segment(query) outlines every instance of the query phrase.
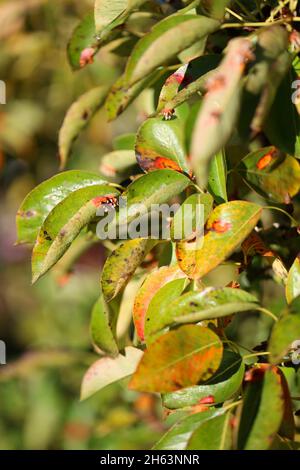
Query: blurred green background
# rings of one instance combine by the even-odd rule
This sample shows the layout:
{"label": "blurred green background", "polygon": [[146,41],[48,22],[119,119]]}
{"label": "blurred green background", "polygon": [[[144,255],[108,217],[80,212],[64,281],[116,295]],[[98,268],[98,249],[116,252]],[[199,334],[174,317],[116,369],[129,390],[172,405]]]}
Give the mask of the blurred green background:
{"label": "blurred green background", "polygon": [[[76,73],[71,71],[66,55],[66,46],[71,33],[78,22],[94,4],[91,0],[1,0],[0,5],[0,38],[1,44],[0,67],[0,79],[5,81],[7,89],[7,105],[0,105],[0,182],[1,186],[0,235],[0,339],[5,341],[7,346],[7,365],[0,365],[0,449],[145,449],[151,447],[163,430],[158,418],[158,403],[150,396],[127,391],[123,383],[108,387],[86,402],[79,401],[81,379],[89,364],[97,358],[90,345],[89,322],[91,308],[99,293],[99,273],[104,260],[101,247],[97,246],[80,259],[70,276],[60,277],[50,274],[32,288],[30,277],[30,247],[15,246],[15,216],[18,206],[29,190],[58,171],[57,136],[66,111],[72,102],[82,93],[95,85],[113,83],[121,71],[124,60],[105,49],[98,54],[94,65]],[[138,102],[113,125],[106,124],[104,113],[100,111],[75,145],[73,155],[68,168],[98,170],[101,155],[110,150],[113,137],[123,132],[134,131],[143,117],[143,110]]]}

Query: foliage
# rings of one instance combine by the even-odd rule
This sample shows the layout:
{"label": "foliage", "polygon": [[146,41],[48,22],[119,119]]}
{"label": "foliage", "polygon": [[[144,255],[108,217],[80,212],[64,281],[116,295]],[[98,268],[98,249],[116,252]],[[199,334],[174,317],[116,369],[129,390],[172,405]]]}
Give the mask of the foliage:
{"label": "foliage", "polygon": [[[161,393],[166,414],[174,414],[175,423],[157,443],[155,449],[254,449],[295,448],[299,439],[296,413],[299,408],[299,379],[296,341],[300,339],[299,274],[299,221],[300,214],[299,107],[291,101],[293,81],[299,67],[300,36],[298,32],[297,2],[256,2],[192,1],[173,2],[149,1],[110,1],[111,9],[104,0],[95,2],[94,16],[89,10],[69,40],[68,53],[73,70],[98,66],[97,56],[107,47],[126,62],[120,75],[108,90],[100,83],[84,91],[67,112],[59,136],[61,167],[71,165],[73,142],[98,109],[105,107],[109,121],[126,114],[133,100],[142,100],[144,113],[134,139],[131,135],[118,136],[112,145],[113,151],[103,156],[99,173],[67,170],[35,187],[20,206],[17,214],[18,242],[33,242],[32,267],[34,283],[53,267],[62,266],[60,275],[68,275],[74,261],[93,245],[102,246],[109,252],[99,282],[99,298],[92,311],[91,330],[95,352],[101,356],[88,369],[82,382],[81,399],[86,398],[115,381],[131,376],[128,384],[129,390]],[[174,228],[178,223],[178,213],[172,218],[173,236],[153,240],[143,237],[124,241],[121,236],[103,241],[97,237],[98,209],[118,205],[116,222],[109,227],[121,229],[126,221],[121,199],[127,197],[130,223],[148,214],[152,204],[180,203],[183,216],[188,197],[194,208],[192,223],[198,201],[205,207],[202,222],[203,236],[199,245],[198,228],[180,239],[174,238]],[[239,327],[254,319],[259,326],[256,334],[239,335]],[[127,320],[121,334],[117,326],[129,296],[134,300],[127,309]],[[279,291],[275,306],[269,293]],[[134,205],[143,203],[143,209],[137,211]],[[182,411],[177,422],[175,409]],[[224,269],[221,282],[218,275]]]}

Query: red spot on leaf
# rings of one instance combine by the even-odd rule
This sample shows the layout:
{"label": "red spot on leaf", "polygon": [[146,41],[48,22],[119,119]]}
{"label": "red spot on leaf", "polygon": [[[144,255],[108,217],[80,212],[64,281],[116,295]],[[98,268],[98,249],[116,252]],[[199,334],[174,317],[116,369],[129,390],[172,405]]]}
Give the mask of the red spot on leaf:
{"label": "red spot on leaf", "polygon": [[224,233],[231,229],[231,225],[232,227],[231,223],[224,221],[220,220],[216,220],[218,221],[213,222],[212,226],[212,230],[219,233]]}
{"label": "red spot on leaf", "polygon": [[204,397],[199,400],[198,404],[205,404],[205,405],[209,404],[213,404],[215,403],[215,399],[213,395],[209,395],[205,397]]}
{"label": "red spot on leaf", "polygon": [[273,158],[272,154],[270,153],[269,153],[265,155],[256,163],[256,167],[260,170],[261,170],[267,167],[271,162]]}
{"label": "red spot on leaf", "polygon": [[95,49],[91,47],[87,47],[89,48],[85,48],[81,53],[79,63],[81,68],[85,67],[86,65],[91,64],[95,61],[94,60]]}
{"label": "red spot on leaf", "polygon": [[178,164],[174,161],[170,159],[163,157],[159,157],[155,159],[154,163],[154,167],[157,169],[173,169],[173,170],[182,172],[182,170]]}
{"label": "red spot on leaf", "polygon": [[110,206],[115,207],[118,205],[118,201],[116,197],[113,195],[109,195],[105,196],[99,196],[92,199],[92,203],[96,206],[94,207],[98,207],[105,204],[108,205],[112,205]]}

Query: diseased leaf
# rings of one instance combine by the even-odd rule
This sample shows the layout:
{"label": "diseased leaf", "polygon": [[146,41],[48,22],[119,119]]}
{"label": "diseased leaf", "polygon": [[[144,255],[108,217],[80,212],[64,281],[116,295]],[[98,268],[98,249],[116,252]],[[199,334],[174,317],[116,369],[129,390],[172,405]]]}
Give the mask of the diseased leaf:
{"label": "diseased leaf", "polygon": [[185,200],[176,213],[171,223],[171,239],[174,241],[181,239],[186,240],[195,238],[195,236],[200,234],[208,217],[212,210],[213,204],[213,197],[208,193],[202,193],[204,194],[194,193]]}
{"label": "diseased leaf", "polygon": [[151,72],[161,65],[165,64],[179,53],[190,46],[198,40],[217,30],[220,25],[219,21],[196,15],[184,15],[176,14],[168,17],[157,23],[149,33],[139,40],[134,48],[126,66],[125,74],[125,78],[128,83],[132,84],[143,78]]}
{"label": "diseased leaf", "polygon": [[136,369],[137,365],[143,354],[141,350],[129,346],[125,348],[125,356],[121,354],[114,358],[104,357],[96,361],[87,371],[84,376],[81,387],[81,400],[88,398],[95,393],[110,384],[127,377],[133,374]]}
{"label": "diseased leaf", "polygon": [[201,399],[212,395],[216,404],[222,403],[231,398],[236,394],[241,386],[243,380],[245,368],[244,364],[240,355],[224,349],[222,361],[216,373],[207,381],[202,385],[196,385],[173,392],[164,394],[162,398],[164,406],[169,409],[177,409],[197,405]]}
{"label": "diseased leaf", "polygon": [[153,448],[155,450],[182,450],[186,449],[187,444],[193,432],[203,423],[211,419],[216,416],[223,415],[223,409],[212,409],[186,417],[182,419],[168,430],[166,434],[159,440]]}
{"label": "diseased leaf", "polygon": [[286,286],[286,295],[287,301],[290,305],[291,301],[300,295],[300,253],[295,259],[293,264],[290,269],[288,274]]}
{"label": "diseased leaf", "polygon": [[226,184],[227,182],[227,171],[225,154],[224,150],[221,149],[217,154],[213,156],[210,165],[208,179],[208,190],[213,196],[218,205],[228,201]]}
{"label": "diseased leaf", "polygon": [[300,336],[300,314],[294,313],[296,314],[288,314],[279,319],[279,320],[274,326],[272,330],[269,344],[270,356],[270,362],[275,363],[279,363],[289,350],[292,346],[293,342],[298,341]]}
{"label": "diseased leaf", "polygon": [[239,448],[246,450],[265,450],[270,448],[281,423],[284,413],[284,401],[282,392],[281,381],[278,369],[270,367],[265,372],[263,376],[263,381],[259,380],[248,385],[244,400],[239,430]]}
{"label": "diseased leaf", "polygon": [[231,449],[232,445],[232,428],[230,422],[231,416],[229,412],[227,412],[219,416],[212,417],[212,418],[204,421],[193,433],[188,442],[186,449],[191,450],[226,450]]}
{"label": "diseased leaf", "polygon": [[206,380],[213,375],[218,368],[221,361],[223,348],[220,340],[217,335],[207,328],[193,325],[185,325],[173,331],[171,331],[161,336],[146,350],[142,359],[135,373],[130,382],[129,387],[134,390],[154,392],[167,392],[179,389]]}
{"label": "diseased leaf", "polygon": [[175,298],[168,306],[157,311],[155,319],[150,319],[149,324],[150,329],[151,320],[154,322],[152,328],[153,332],[157,331],[176,322],[184,323],[200,321],[219,318],[243,311],[248,311],[257,307],[257,301],[256,297],[243,290],[228,287],[222,288],[211,288],[209,287],[199,292],[195,291],[191,291]]}
{"label": "diseased leaf", "polygon": [[39,229],[51,210],[72,192],[84,187],[104,184],[108,183],[102,179],[101,176],[90,172],[78,170],[71,170],[56,175],[40,184],[31,191],[26,197],[18,210],[16,219],[18,243],[34,243],[38,234]]}
{"label": "diseased leaf", "polygon": [[220,61],[220,56],[216,54],[209,54],[193,60],[189,64],[188,70],[185,75],[185,79],[179,91],[174,96],[164,95],[165,100],[161,100],[160,102],[163,107],[159,106],[156,111],[166,115],[197,93],[205,93],[206,89],[205,87],[208,80],[214,73],[213,69],[217,67]]}
{"label": "diseased leaf", "polygon": [[300,191],[300,166],[298,161],[294,158],[290,156],[285,156],[278,151],[274,146],[269,146],[249,154],[242,160],[238,167],[238,171],[250,186],[265,198],[280,203],[289,203],[291,197],[295,196]]}
{"label": "diseased leaf", "polygon": [[206,226],[206,234],[203,239],[203,243],[201,247],[194,250],[192,245],[185,242],[181,242],[177,243],[176,252],[178,263],[182,270],[191,278],[201,278],[217,266],[229,256],[234,251],[253,229],[257,223],[261,214],[262,208],[255,204],[244,201],[234,201],[217,206],[211,214],[208,219]]}
{"label": "diseased leaf", "polygon": [[87,125],[96,112],[101,108],[104,103],[107,91],[107,87],[101,86],[100,87],[94,88],[82,95],[69,109],[65,117],[59,133],[59,145],[60,167],[64,168],[66,164],[72,148],[72,144],[79,134]]}
{"label": "diseased leaf", "polygon": [[137,268],[142,262],[147,253],[152,249],[156,242],[151,240],[139,238],[140,239],[127,240],[114,250],[107,259],[103,268],[101,280],[101,284],[104,297],[107,302],[111,301],[125,286]]}
{"label": "diseased leaf", "polygon": [[161,74],[161,71],[155,71],[152,73],[144,77],[139,81],[133,85],[129,86],[126,81],[126,77],[123,75],[119,77],[110,90],[105,102],[105,107],[108,121],[111,121],[117,118],[134,100],[142,91],[148,87],[158,79]]}
{"label": "diseased leaf", "polygon": [[160,93],[157,108],[157,113],[165,109],[170,109],[166,105],[168,102],[175,98],[183,81],[184,81],[185,75],[189,64],[185,64],[180,66],[177,70],[168,77],[163,86]]}
{"label": "diseased leaf", "polygon": [[109,310],[109,308],[106,304],[102,296],[101,295],[95,304],[92,310],[91,320],[90,327],[90,332],[92,341],[95,347],[100,350],[111,356],[116,356],[119,352],[115,337],[116,320]]}
{"label": "diseased leaf", "polygon": [[43,223],[39,231],[37,239],[32,252],[32,270],[33,282],[37,281],[40,277],[48,271],[61,257],[69,247],[72,242],[84,227],[96,217],[97,210],[101,202],[99,204],[99,198],[109,195],[118,195],[119,193],[116,189],[108,185],[96,185],[79,189],[74,191],[58,204],[54,208],[49,214]]}
{"label": "diseased leaf", "polygon": [[186,152],[184,140],[184,126],[182,121],[178,118],[174,118],[170,121],[166,121],[160,117],[147,119],[138,130],[135,147],[136,157],[141,168],[146,171],[168,168],[179,171],[188,172],[188,168],[186,158]]}
{"label": "diseased leaf", "polygon": [[94,16],[92,11],[86,15],[83,19],[76,27],[72,34],[72,35],[68,44],[67,51],[69,62],[73,69],[79,69],[92,62],[96,49],[93,45],[95,42],[95,31]]}
{"label": "diseased leaf", "polygon": [[144,336],[145,318],[149,305],[156,292],[160,289],[167,283],[175,279],[185,277],[184,273],[179,268],[177,264],[172,266],[163,266],[149,274],[140,288],[134,302],[133,313],[133,319],[138,336],[142,342],[145,338]]}
{"label": "diseased leaf", "polygon": [[246,38],[235,38],[229,42],[225,56],[218,68],[207,83],[207,92],[205,96],[194,128],[191,152],[191,161],[199,186],[205,188],[207,184],[209,165],[211,159],[226,143],[233,131],[238,116],[240,104],[242,78],[248,60],[253,60],[251,41]]}

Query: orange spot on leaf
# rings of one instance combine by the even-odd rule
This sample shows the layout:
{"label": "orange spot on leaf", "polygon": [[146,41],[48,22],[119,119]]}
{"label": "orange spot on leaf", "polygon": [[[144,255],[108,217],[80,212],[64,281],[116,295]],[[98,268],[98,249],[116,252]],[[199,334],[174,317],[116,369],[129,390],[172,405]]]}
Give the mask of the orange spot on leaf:
{"label": "orange spot on leaf", "polygon": [[224,233],[228,231],[231,227],[232,226],[231,223],[224,221],[220,220],[216,220],[218,221],[213,222],[212,226],[212,230],[219,233]]}

